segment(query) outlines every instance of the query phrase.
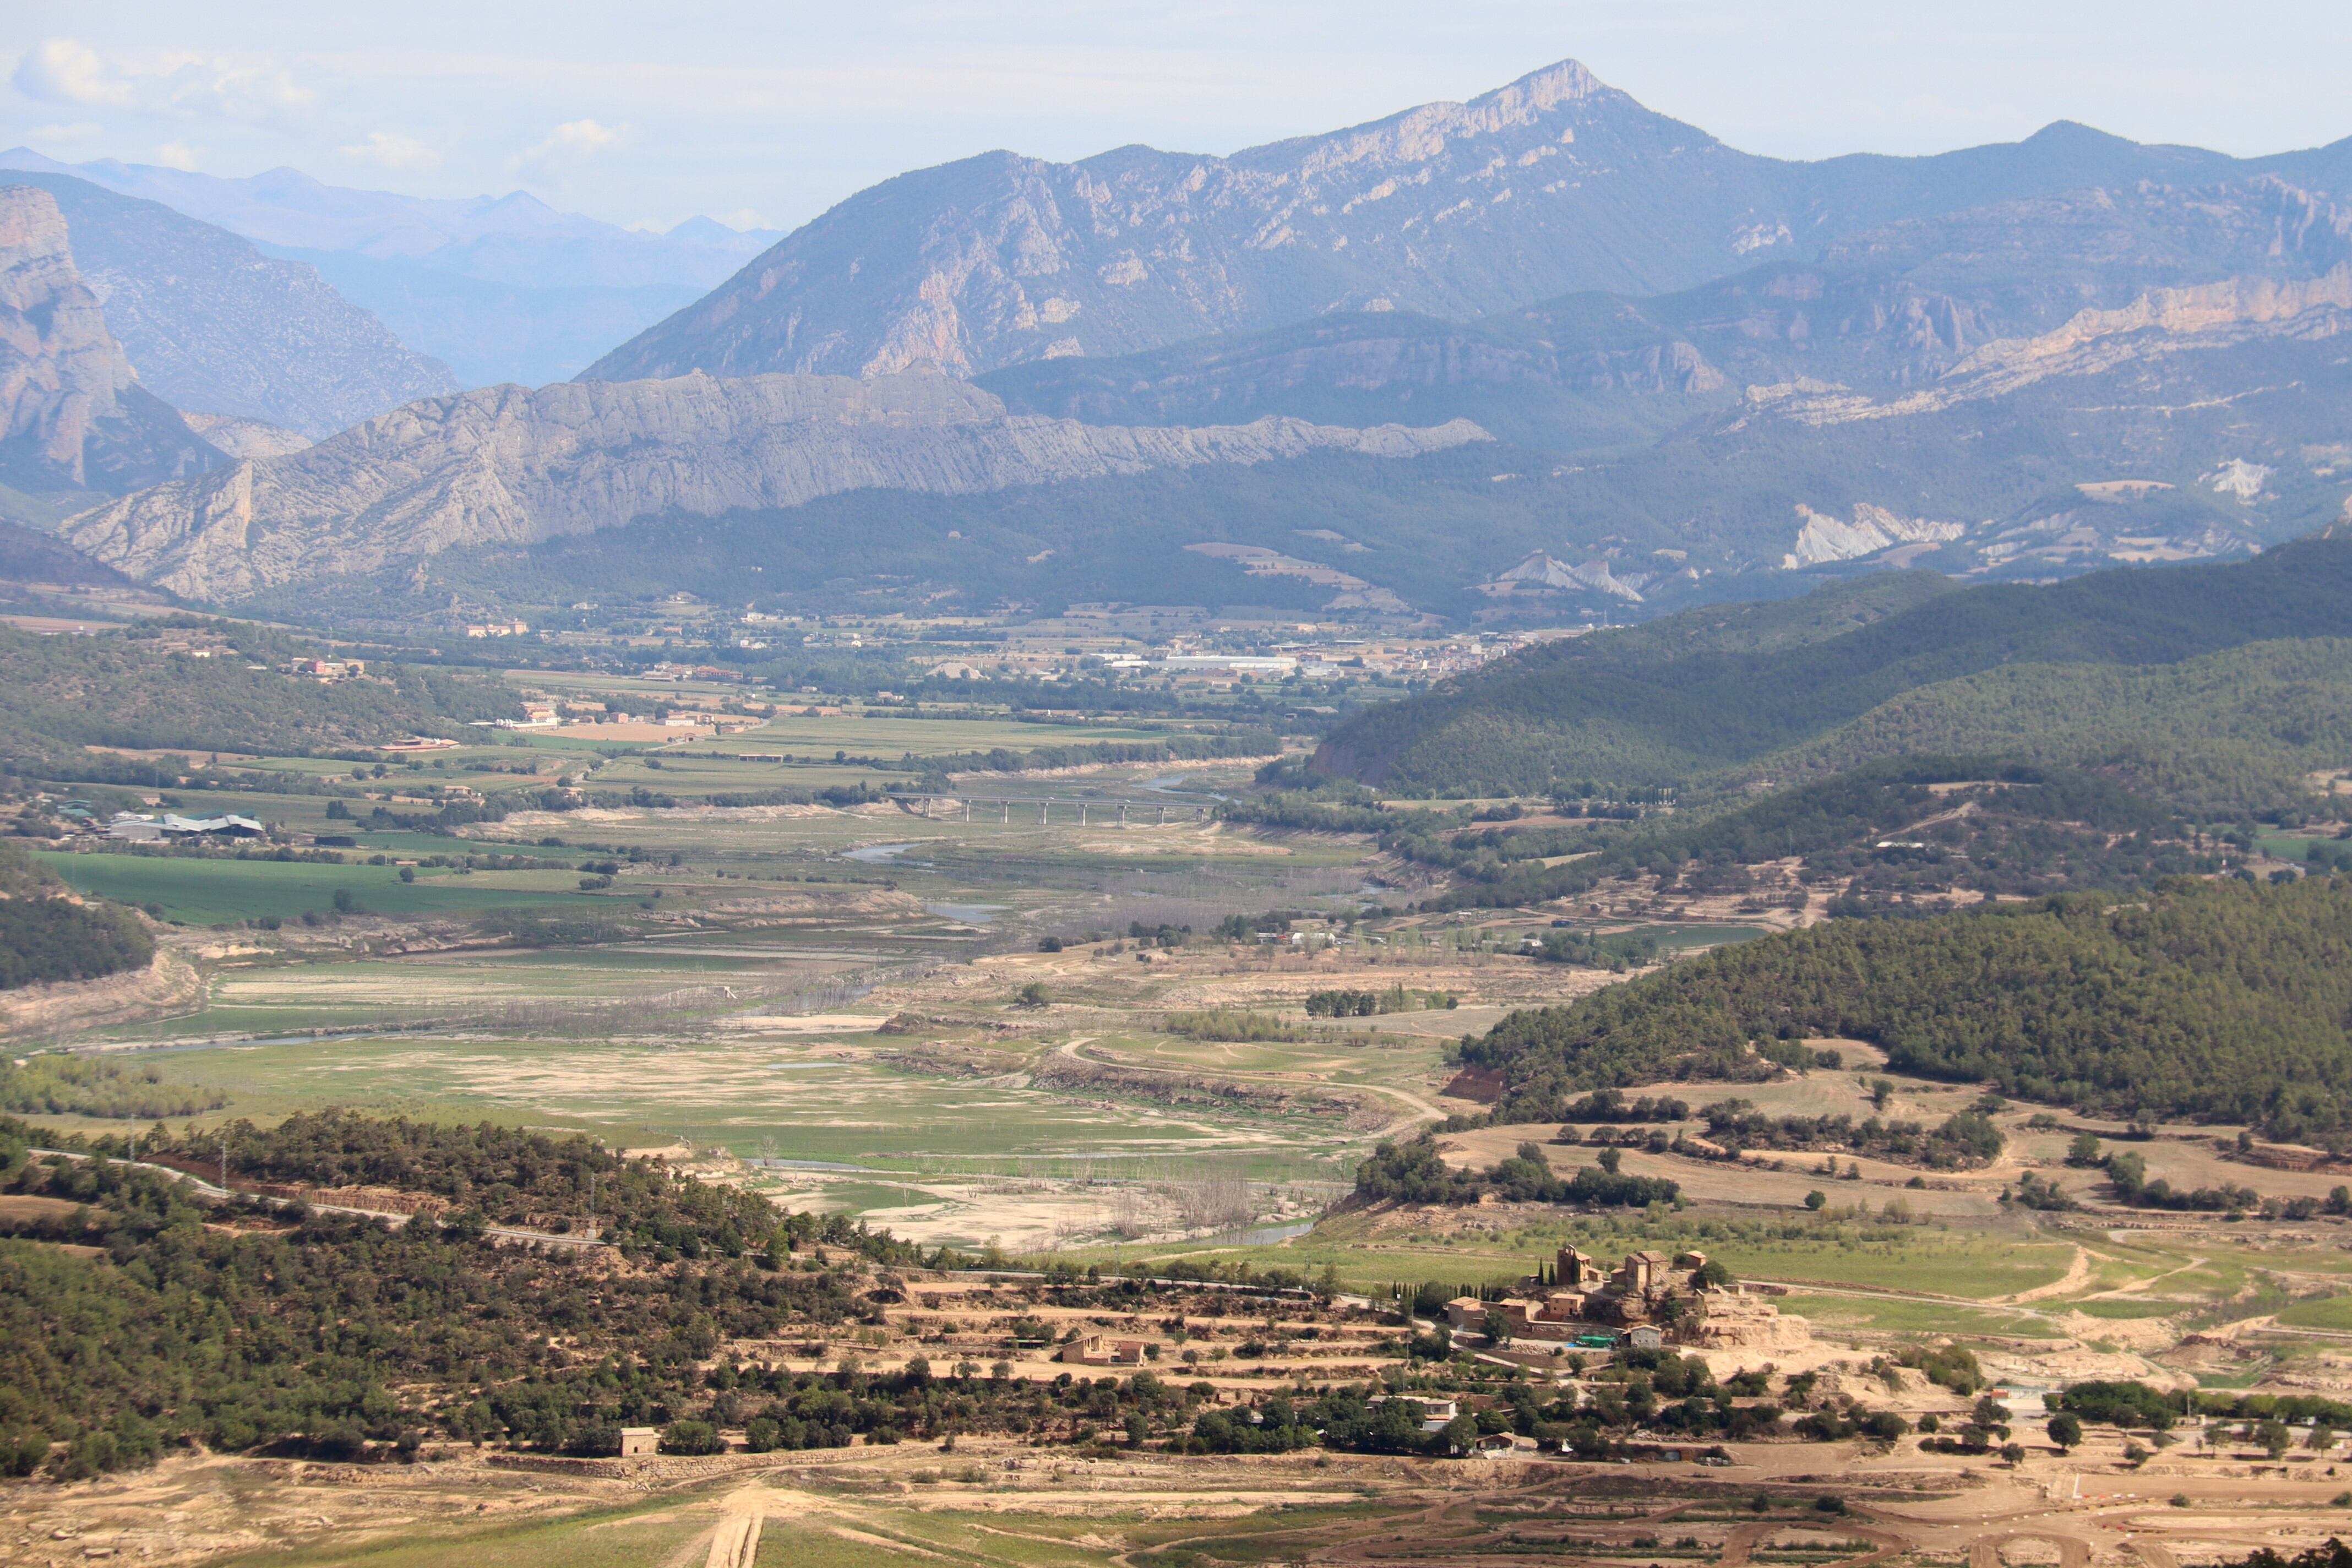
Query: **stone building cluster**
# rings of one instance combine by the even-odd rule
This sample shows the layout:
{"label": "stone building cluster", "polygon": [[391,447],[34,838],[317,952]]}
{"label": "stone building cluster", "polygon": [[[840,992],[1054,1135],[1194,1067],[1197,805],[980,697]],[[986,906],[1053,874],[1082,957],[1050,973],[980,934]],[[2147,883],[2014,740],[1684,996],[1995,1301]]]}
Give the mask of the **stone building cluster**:
{"label": "stone building cluster", "polygon": [[1465,1295],[1448,1303],[1448,1320],[1455,1330],[1484,1333],[1497,1339],[1615,1341],[1631,1334],[1657,1343],[1660,1325],[1704,1316],[1700,1277],[1707,1262],[1704,1254],[1690,1251],[1671,1256],[1654,1249],[1628,1252],[1615,1270],[1604,1270],[1597,1258],[1572,1247],[1561,1247],[1549,1281],[1537,1276],[1522,1281],[1522,1294],[1490,1302]]}

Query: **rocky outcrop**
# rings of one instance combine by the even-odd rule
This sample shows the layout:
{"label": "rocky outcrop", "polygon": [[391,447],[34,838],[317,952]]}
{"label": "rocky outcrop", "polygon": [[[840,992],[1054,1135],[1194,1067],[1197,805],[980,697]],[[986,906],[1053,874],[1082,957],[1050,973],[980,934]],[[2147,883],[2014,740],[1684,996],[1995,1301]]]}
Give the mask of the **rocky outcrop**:
{"label": "rocky outcrop", "polygon": [[1596,559],[1577,566],[1569,565],[1538,550],[1479,588],[1492,596],[1508,596],[1511,593],[1550,588],[1586,589],[1634,603],[1643,602],[1638,588],[1651,580],[1647,574],[1635,573],[1621,578],[1605,559]]}
{"label": "rocky outcrop", "polygon": [[285,456],[303,449],[313,444],[300,434],[258,420],[217,414],[188,413],[182,415],[187,425],[208,443],[231,458],[241,459]]}
{"label": "rocky outcrop", "polygon": [[204,468],[221,459],[168,408],[139,387],[127,356],[110,332],[100,304],[76,267],[65,218],[47,192],[0,185],[0,478],[30,491],[119,490]]}
{"label": "rocky outcrop", "polygon": [[1856,503],[1851,522],[1818,511],[1799,502],[1800,531],[1791,552],[1781,558],[1781,567],[1788,570],[1864,558],[1905,543],[1944,543],[1962,538],[1968,530],[1959,523],[1903,517],[1877,505]]}
{"label": "rocky outcrop", "polygon": [[2210,351],[2266,339],[2328,340],[2352,329],[2352,262],[2315,279],[2237,278],[2189,287],[2151,289],[2116,310],[2084,310],[2053,331],[2026,337],[1994,340],[1963,356],[1934,384],[1895,397],[1879,397],[1846,385],[1807,378],[1745,389],[1748,411],[1726,427],[1734,431],[1765,410],[1804,426],[1820,426],[1933,415],[1958,405],[2003,398],[2053,377],[2096,377],[2185,353]]}
{"label": "rocky outcrop", "polygon": [[1404,457],[1488,438],[1475,425],[1357,429],[1276,417],[1228,427],[1124,427],[1008,414],[1000,400],[969,384],[929,374],[868,379],[778,375],[724,381],[698,374],[660,381],[500,387],[415,403],[305,449],[153,489],[75,518],[66,531],[76,546],[135,577],[194,599],[230,602],[278,584],[334,574],[366,573],[465,545],[529,543],[662,515],[788,509],[818,497],[864,488],[951,494],[1212,464],[1252,464],[1323,450]]}
{"label": "rocky outcrop", "polygon": [[83,274],[145,388],[174,407],[262,421],[319,438],[419,397],[454,391],[457,384],[445,365],[406,350],[376,318],[335,292],[308,264],[267,257],[245,239],[153,202],[125,196],[65,174],[0,173],[0,183],[48,192],[70,226]]}

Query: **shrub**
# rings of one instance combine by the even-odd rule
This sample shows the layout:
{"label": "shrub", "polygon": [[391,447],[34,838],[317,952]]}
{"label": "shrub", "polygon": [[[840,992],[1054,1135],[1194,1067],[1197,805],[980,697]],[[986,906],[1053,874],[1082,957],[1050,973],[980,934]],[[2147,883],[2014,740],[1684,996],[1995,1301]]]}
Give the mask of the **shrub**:
{"label": "shrub", "polygon": [[719,1452],[722,1447],[717,1430],[709,1422],[681,1418],[663,1429],[660,1441],[661,1450],[664,1454],[684,1455],[707,1455]]}

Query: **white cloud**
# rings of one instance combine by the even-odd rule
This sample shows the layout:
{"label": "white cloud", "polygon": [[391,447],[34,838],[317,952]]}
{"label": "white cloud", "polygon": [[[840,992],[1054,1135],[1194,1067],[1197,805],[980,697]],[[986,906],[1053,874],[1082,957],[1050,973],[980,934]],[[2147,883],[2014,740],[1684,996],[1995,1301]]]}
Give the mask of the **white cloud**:
{"label": "white cloud", "polygon": [[378,131],[369,132],[362,142],[338,149],[344,157],[397,171],[425,171],[438,167],[443,161],[440,153],[420,140],[395,132]]}
{"label": "white cloud", "polygon": [[518,170],[532,166],[574,163],[625,145],[631,128],[625,123],[609,128],[593,119],[582,119],[558,124],[546,137],[517,155],[511,165]]}
{"label": "white cloud", "polygon": [[163,81],[158,108],[175,114],[260,122],[291,123],[306,121],[316,105],[317,93],[297,82],[289,71],[269,63],[244,63],[213,59],[179,61]]}
{"label": "white cloud", "polygon": [[726,213],[713,215],[717,222],[740,233],[768,226],[755,209],[746,206]]}
{"label": "white cloud", "polygon": [[317,94],[296,79],[290,71],[265,57],[238,58],[183,53],[141,58],[105,55],[76,39],[50,37],[24,55],[11,79],[18,90],[41,101],[88,107],[110,107],[184,119],[224,119],[253,123],[296,125],[306,121],[316,106]]}
{"label": "white cloud", "polygon": [[200,149],[195,148],[183,138],[161,144],[155,152],[157,162],[163,166],[184,172],[194,172],[197,167]]}
{"label": "white cloud", "polygon": [[23,56],[11,79],[19,91],[42,101],[89,106],[131,107],[137,100],[134,88],[112,70],[99,52],[73,39],[49,38]]}
{"label": "white cloud", "polygon": [[76,122],[36,126],[27,131],[26,135],[30,142],[52,143],[87,142],[103,134],[103,126],[94,122]]}

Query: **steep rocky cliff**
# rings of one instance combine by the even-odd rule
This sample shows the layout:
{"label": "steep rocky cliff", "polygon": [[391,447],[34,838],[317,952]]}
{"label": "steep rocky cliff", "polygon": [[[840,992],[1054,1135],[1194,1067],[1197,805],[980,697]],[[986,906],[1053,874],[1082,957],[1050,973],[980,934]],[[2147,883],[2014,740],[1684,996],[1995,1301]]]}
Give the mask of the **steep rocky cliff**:
{"label": "steep rocky cliff", "polygon": [[110,565],[191,598],[229,602],[277,584],[330,574],[369,573],[449,549],[489,543],[520,544],[674,513],[709,516],[736,509],[787,509],[821,496],[866,488],[953,494],[1203,465],[1252,464],[1322,450],[1403,457],[1488,438],[1475,426],[1339,428],[1275,417],[1238,426],[1129,428],[1007,414],[1000,400],[971,385],[929,374],[873,378],[768,376],[723,381],[702,375],[635,383],[561,384],[534,392],[509,386],[416,402],[299,451],[165,485],[83,514],[67,528],[70,542]]}
{"label": "steep rocky cliff", "polygon": [[244,239],[152,202],[121,195],[65,174],[0,173],[0,184],[35,187],[50,194],[69,226],[82,273],[144,387],[175,407],[262,421],[318,438],[419,397],[452,391],[457,384],[445,365],[406,350],[377,319],[341,297],[308,265],[267,258]]}
{"label": "steep rocky cliff", "polygon": [[224,459],[187,427],[175,412],[142,389],[121,348],[110,333],[100,303],[76,268],[64,216],[46,191],[0,186],[0,481],[27,491],[122,490],[204,469]]}
{"label": "steep rocky cliff", "polygon": [[899,176],[856,195],[781,241],[718,290],[604,357],[583,379],[775,371],[877,374],[924,363],[963,375],[1062,356],[1126,354],[1217,332],[1259,331],[1334,311],[1395,309],[1457,321],[1582,289],[1648,294],[1683,289],[1767,259],[1810,259],[1839,237],[1895,222],[2094,186],[2204,183],[2266,172],[2336,180],[2352,156],[2338,149],[2246,163],[2192,149],[2141,146],[2077,126],[2057,125],[2023,142],[1916,159],[1858,156],[1805,164],[1751,156],[1643,107],[1569,60],[1463,104],[1430,104],[1369,125],[1208,158],[1131,146],[1065,165],[1000,152]]}

